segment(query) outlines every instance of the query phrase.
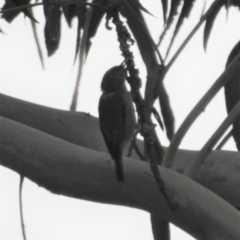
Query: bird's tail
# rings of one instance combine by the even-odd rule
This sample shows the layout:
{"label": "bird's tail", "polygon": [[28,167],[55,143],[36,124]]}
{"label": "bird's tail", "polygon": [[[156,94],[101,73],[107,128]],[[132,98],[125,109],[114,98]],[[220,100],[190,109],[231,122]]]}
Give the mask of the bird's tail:
{"label": "bird's tail", "polygon": [[117,178],[118,182],[123,182],[125,181],[124,177],[123,166],[122,158],[121,160],[117,160],[117,162],[115,159],[115,165]]}

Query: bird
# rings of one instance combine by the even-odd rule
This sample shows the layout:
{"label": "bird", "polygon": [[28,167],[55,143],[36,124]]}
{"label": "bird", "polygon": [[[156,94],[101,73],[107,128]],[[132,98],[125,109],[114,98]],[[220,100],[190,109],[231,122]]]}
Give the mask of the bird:
{"label": "bird", "polygon": [[99,101],[99,121],[100,127],[105,143],[110,154],[115,163],[116,174],[118,182],[123,182],[125,181],[123,169],[123,165],[122,156],[129,156],[132,148],[132,140],[134,131],[136,127],[136,122],[135,111],[133,106],[131,94],[128,91],[125,84],[125,80],[127,77],[127,70],[124,68],[123,63],[121,65],[110,68],[104,75],[102,79],[101,86],[102,94]]}

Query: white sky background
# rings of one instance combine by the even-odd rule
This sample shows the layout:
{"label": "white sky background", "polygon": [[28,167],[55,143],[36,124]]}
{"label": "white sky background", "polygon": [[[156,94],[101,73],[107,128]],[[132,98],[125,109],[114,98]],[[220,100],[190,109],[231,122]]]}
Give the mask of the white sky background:
{"label": "white sky background", "polygon": [[[52,57],[48,58],[45,50],[43,33],[44,23],[42,7],[35,7],[34,12],[36,17],[39,22],[38,33],[41,45],[44,53],[46,70],[42,70],[32,33],[30,21],[22,16],[17,17],[10,26],[4,20],[0,20],[0,27],[6,33],[0,35],[0,91],[5,94],[42,105],[65,110],[69,110],[77,72],[77,63],[72,71],[75,48],[77,20],[73,20],[73,28],[69,30],[64,18],[62,22],[62,36],[60,48]],[[51,194],[51,193],[29,181],[25,179],[23,194],[24,213],[27,235],[29,240],[52,239],[83,239],[87,240],[100,239],[131,240],[136,239],[141,240],[152,239],[151,227],[148,213],[133,209],[93,203]],[[226,22],[226,10],[222,9],[216,20],[208,45],[207,54],[203,49],[203,27],[198,31],[167,75],[165,81],[176,120],[176,129],[178,128],[186,116],[224,69],[227,57],[233,47],[239,39],[240,35],[239,29],[240,15],[236,8],[231,8]],[[96,116],[98,115],[97,107],[100,94],[100,82],[104,72],[114,65],[120,64],[122,60],[116,39],[116,32],[106,30],[103,22],[95,38],[85,66],[80,88],[80,95],[78,103],[78,111],[84,111]],[[19,175],[0,166],[0,240],[22,239],[19,214],[18,195]],[[195,123],[181,144],[181,148],[199,150],[227,115],[222,90],[214,99]],[[156,42],[162,29],[162,21],[160,0],[151,1],[143,0],[143,4],[156,18],[144,14],[147,20],[152,35]],[[198,0],[198,6],[191,14],[181,31],[171,53],[173,53],[200,18],[203,2]],[[171,233],[173,240],[187,240],[194,239],[174,227]],[[136,64],[140,71],[144,86],[146,78],[146,71],[139,54],[135,51]],[[163,132],[158,131],[162,143],[167,146],[168,142]],[[224,149],[235,150],[235,146],[232,140],[225,145]],[[167,36],[166,41],[171,35],[172,27]],[[165,50],[166,44],[163,44],[161,50]],[[1,7],[4,0],[0,0]],[[213,1],[208,1],[208,6]],[[135,45],[132,49],[137,49]]]}

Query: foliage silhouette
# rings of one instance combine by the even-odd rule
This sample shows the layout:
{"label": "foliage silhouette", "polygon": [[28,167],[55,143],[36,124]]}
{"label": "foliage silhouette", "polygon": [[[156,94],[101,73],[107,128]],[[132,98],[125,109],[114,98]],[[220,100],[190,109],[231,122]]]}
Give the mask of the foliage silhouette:
{"label": "foliage silhouette", "polygon": [[[30,0],[6,0],[2,8],[2,18],[10,23],[22,13],[32,21],[33,32],[42,64],[44,67],[41,51],[36,33],[36,25],[37,21],[34,17],[31,7],[42,5],[45,17],[45,24],[44,33],[47,52],[50,58],[58,49],[61,38],[61,26],[63,19],[61,15],[63,14],[68,25],[70,28],[74,16],[78,19],[76,46],[74,62],[79,58],[78,74],[71,106],[71,111],[76,111],[81,75],[87,57],[92,45],[91,39],[96,35],[101,23],[106,15],[106,26],[109,30],[109,21],[113,19],[111,26],[116,28],[121,51],[128,71],[128,81],[131,87],[132,97],[137,109],[141,134],[144,138],[145,149],[143,158],[149,160],[151,168],[162,194],[169,204],[166,208],[170,207],[171,211],[164,215],[162,221],[150,211],[154,240],[165,240],[170,239],[167,215],[173,215],[179,209],[173,206],[175,199],[174,191],[168,192],[168,183],[161,176],[158,165],[162,165],[164,151],[154,129],[152,118],[152,113],[160,124],[162,124],[160,115],[153,106],[158,98],[165,129],[168,139],[172,141],[164,160],[163,164],[168,167],[173,168],[172,163],[180,142],[175,140],[178,136],[181,141],[187,130],[174,135],[174,113],[171,107],[168,94],[163,83],[165,76],[184,48],[203,23],[205,23],[203,42],[206,51],[208,41],[214,25],[215,20],[222,7],[226,6],[227,10],[231,6],[240,8],[240,0],[215,0],[207,11],[202,17],[172,58],[168,62],[164,61],[160,52],[150,33],[142,12],[151,14],[139,0],[94,0],[90,2],[73,0],[60,1],[50,0],[45,0],[41,3],[34,3],[30,4]],[[230,117],[233,113],[231,109],[239,108],[240,90],[240,81],[239,72],[240,66],[239,43],[236,44],[228,59],[226,70],[221,76],[222,82],[217,88],[225,87],[226,105]],[[165,35],[172,25],[174,18],[179,18],[167,50],[167,56],[184,22],[184,19],[189,17],[194,6],[195,0],[185,0],[182,6],[180,0],[161,0],[164,23],[164,28],[160,36],[158,46],[162,41]],[[140,93],[141,81],[138,75],[139,71],[135,65],[134,56],[129,49],[135,40],[147,70],[148,76],[144,98]],[[210,89],[207,102],[203,99],[204,104],[193,109],[191,122],[186,122],[186,130],[193,122],[217,92]],[[214,227],[205,233],[204,231],[200,233],[190,226],[184,228],[200,239],[217,239],[219,233],[213,233]],[[234,118],[232,134],[240,152],[240,117],[238,113]],[[222,230],[226,237],[230,230],[235,233],[235,238],[240,237],[238,230],[234,228],[236,222],[229,221],[229,229]],[[185,217],[180,214],[179,219],[175,216],[172,218],[181,225]],[[236,213],[232,209],[228,211],[232,218],[239,220]],[[14,120],[14,116],[9,117],[3,109],[0,115],[5,118]],[[198,171],[203,164],[199,166],[193,162],[192,166]],[[222,137],[223,132],[214,139],[215,143]],[[64,135],[59,137],[72,143],[72,137],[66,140]],[[208,153],[212,151],[214,146],[209,147]],[[11,168],[4,160],[1,164],[6,165]],[[16,171],[21,172],[18,167],[14,166]],[[168,3],[170,2],[170,10],[168,14]],[[47,187],[48,183],[39,181]],[[30,125],[27,119],[24,125]],[[122,18],[126,18],[126,22],[122,22]],[[193,179],[198,175],[194,172]],[[176,12],[181,7],[181,13]],[[39,129],[43,132],[48,132],[44,129]],[[205,154],[203,160],[207,161]],[[6,124],[12,125],[11,121]],[[229,203],[236,208],[235,204]],[[38,125],[33,127],[38,129]],[[51,135],[56,136],[51,131]],[[216,222],[221,221],[216,218]],[[225,210],[224,200],[223,206]]]}

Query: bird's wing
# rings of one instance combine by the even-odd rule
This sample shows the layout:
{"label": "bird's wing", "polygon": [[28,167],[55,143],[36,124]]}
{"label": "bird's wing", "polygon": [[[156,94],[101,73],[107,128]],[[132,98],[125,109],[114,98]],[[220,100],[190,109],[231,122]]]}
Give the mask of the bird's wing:
{"label": "bird's wing", "polygon": [[99,117],[100,127],[106,144],[110,154],[115,160],[120,158],[122,154],[123,143],[125,134],[125,128],[124,128],[126,116],[125,104],[123,98],[120,94],[112,93],[102,94],[99,104]]}
{"label": "bird's wing", "polygon": [[125,120],[125,125],[124,123],[125,131],[124,141],[123,148],[123,155],[126,156],[130,156],[130,155],[132,148],[132,144],[133,134],[136,127],[136,119],[135,112],[132,100],[132,98],[129,92],[127,92],[124,96],[125,106],[127,118]]}

